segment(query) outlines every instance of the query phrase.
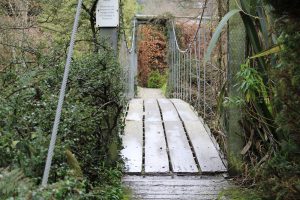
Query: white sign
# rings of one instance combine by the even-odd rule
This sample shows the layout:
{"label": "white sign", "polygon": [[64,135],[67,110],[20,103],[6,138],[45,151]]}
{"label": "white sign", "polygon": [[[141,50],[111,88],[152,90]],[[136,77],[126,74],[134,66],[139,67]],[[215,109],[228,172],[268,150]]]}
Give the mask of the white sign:
{"label": "white sign", "polygon": [[117,27],[119,24],[119,0],[99,0],[97,4],[96,15],[96,27]]}

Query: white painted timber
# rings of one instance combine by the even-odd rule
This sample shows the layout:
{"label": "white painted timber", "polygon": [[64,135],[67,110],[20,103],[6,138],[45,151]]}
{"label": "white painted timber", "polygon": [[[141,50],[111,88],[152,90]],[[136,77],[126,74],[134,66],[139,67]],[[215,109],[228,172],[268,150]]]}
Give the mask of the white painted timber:
{"label": "white painted timber", "polygon": [[169,164],[167,152],[166,143],[164,135],[164,130],[162,124],[162,122],[152,122],[148,121],[150,122],[145,122],[145,172],[148,173],[164,173],[169,172]]}
{"label": "white painted timber", "polygon": [[144,101],[145,113],[145,119],[146,123],[148,121],[153,121],[160,122],[162,121],[160,112],[157,101],[156,99],[148,99]]}
{"label": "white painted timber", "polygon": [[176,199],[185,200],[190,200],[217,199],[219,192],[226,188],[230,187],[229,183],[221,176],[212,176],[208,177],[196,176],[176,176],[172,177],[168,176],[148,176],[144,177],[140,176],[125,176],[123,179],[123,183],[131,189],[133,195],[132,199],[146,200],[147,199],[167,199],[172,200]]}
{"label": "white painted timber", "polygon": [[128,113],[126,119],[128,121],[142,121],[143,119],[143,99],[133,99],[129,102],[129,106]]}
{"label": "white painted timber", "polygon": [[198,161],[201,169],[201,172],[226,172],[227,170],[223,163],[221,159],[218,151],[212,141],[203,125],[200,121],[192,121],[188,122],[184,122],[186,130],[188,134],[192,144]]}
{"label": "white painted timber", "polygon": [[172,102],[168,99],[158,99],[158,102],[162,112],[163,120],[164,121],[175,121],[180,122],[180,119],[176,110]]}
{"label": "white painted timber", "polygon": [[171,121],[166,121],[164,122],[165,126],[165,130],[167,138],[169,150],[170,158],[172,166],[173,172],[192,173],[198,172],[198,170],[191,150],[181,121],[177,122]]}
{"label": "white painted timber", "polygon": [[177,99],[173,99],[170,101],[172,101],[176,108],[183,122],[184,121],[199,121],[199,119],[197,115],[190,105],[187,103],[181,100]]}
{"label": "white painted timber", "polygon": [[141,173],[142,171],[142,167],[143,147],[143,122],[141,121],[126,121],[126,125],[125,127],[124,134],[122,137],[123,145],[124,149],[122,149],[121,154],[123,156],[125,163],[125,172],[134,173]]}

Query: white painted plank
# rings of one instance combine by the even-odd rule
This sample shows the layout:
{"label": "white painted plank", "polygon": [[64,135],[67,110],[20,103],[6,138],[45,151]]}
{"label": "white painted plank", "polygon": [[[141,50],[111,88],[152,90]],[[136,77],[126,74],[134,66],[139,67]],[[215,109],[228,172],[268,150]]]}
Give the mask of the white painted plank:
{"label": "white painted plank", "polygon": [[168,99],[158,99],[158,102],[162,112],[163,120],[164,121],[175,121],[180,122],[180,119],[176,110],[174,106],[170,100]]}
{"label": "white painted plank", "polygon": [[142,121],[143,119],[143,99],[132,99],[131,101],[130,99],[128,113],[126,119],[126,120],[131,121]]}
{"label": "white painted plank", "polygon": [[162,122],[145,122],[145,172],[148,173],[162,173],[169,172],[169,164],[168,157],[166,149],[166,144]]}
{"label": "white painted plank", "polygon": [[124,149],[121,150],[121,155],[123,156],[125,163],[125,172],[134,173],[138,173],[142,171],[142,167],[143,147],[143,122],[141,121],[126,121],[126,127],[125,125],[124,135],[122,136],[122,140]]}
{"label": "white painted plank", "polygon": [[144,101],[145,111],[145,121],[154,121],[158,122],[162,121],[160,112],[157,101],[156,99],[148,99]]}
{"label": "white painted plank", "polygon": [[216,199],[218,195],[222,190],[230,187],[229,183],[221,176],[182,176],[132,176],[128,176],[123,177],[123,183],[132,190],[133,199],[166,199],[170,200],[176,199],[180,200],[203,199]]}
{"label": "white painted plank", "polygon": [[189,136],[195,152],[198,161],[202,172],[226,172],[227,170],[222,161],[219,155],[219,153],[215,147],[211,139],[205,129],[203,125],[200,121],[196,122],[184,122],[185,126],[186,129]]}
{"label": "white painted plank", "polygon": [[167,195],[157,194],[148,195],[146,194],[139,194],[137,197],[137,199],[148,199],[171,200],[171,199],[174,200],[208,200],[216,199],[217,197],[217,195],[195,195],[197,194],[186,195],[168,194]]}
{"label": "white painted plank", "polygon": [[172,99],[171,101],[173,102],[183,122],[184,121],[199,121],[199,119],[197,115],[190,105],[187,103],[181,100],[177,99]]}
{"label": "white painted plank", "polygon": [[223,175],[219,174],[219,175],[210,176],[212,175],[191,176],[151,176],[147,176],[129,175],[125,175],[122,179],[123,181],[128,182],[140,182],[137,184],[148,184],[152,183],[159,184],[169,184],[174,183],[178,185],[177,183],[184,184],[199,184],[199,180],[203,186],[204,185],[208,187],[210,187],[213,185],[221,184],[226,183],[227,185],[227,181],[226,178],[225,180]]}
{"label": "white painted plank", "polygon": [[174,172],[185,172],[187,173],[198,172],[198,170],[191,150],[181,122],[176,122],[166,121],[165,124],[165,128],[167,139],[169,150],[170,157],[172,165],[172,168]]}
{"label": "white painted plank", "polygon": [[133,199],[169,199],[167,200],[176,199],[185,200],[198,199],[216,199],[219,192],[226,188],[230,187],[229,183],[221,176],[211,176],[207,177],[203,176],[173,176],[175,177],[167,176],[130,176],[126,175],[128,176],[123,177],[123,181],[124,185],[128,186],[132,191]]}

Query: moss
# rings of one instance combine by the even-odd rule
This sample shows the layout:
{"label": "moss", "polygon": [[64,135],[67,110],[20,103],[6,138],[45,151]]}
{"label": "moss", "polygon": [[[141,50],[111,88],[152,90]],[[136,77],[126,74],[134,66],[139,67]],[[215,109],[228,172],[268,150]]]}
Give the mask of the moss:
{"label": "moss", "polygon": [[236,174],[240,174],[242,173],[244,164],[242,160],[234,154],[232,152],[228,157],[229,166],[229,170],[230,174],[234,175]]}
{"label": "moss", "polygon": [[132,194],[133,196],[132,191],[129,187],[124,187],[123,189],[124,195],[123,196],[123,200],[131,200],[132,198]]}

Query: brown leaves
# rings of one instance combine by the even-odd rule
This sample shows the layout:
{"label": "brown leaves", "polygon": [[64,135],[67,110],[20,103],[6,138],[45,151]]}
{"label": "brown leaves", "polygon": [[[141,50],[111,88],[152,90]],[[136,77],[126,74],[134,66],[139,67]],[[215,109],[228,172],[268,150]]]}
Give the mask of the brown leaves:
{"label": "brown leaves", "polygon": [[141,86],[147,86],[149,75],[151,71],[158,70],[162,73],[167,67],[167,39],[164,33],[163,28],[157,25],[142,25],[139,30],[139,34],[141,37],[138,43],[138,81]]}

